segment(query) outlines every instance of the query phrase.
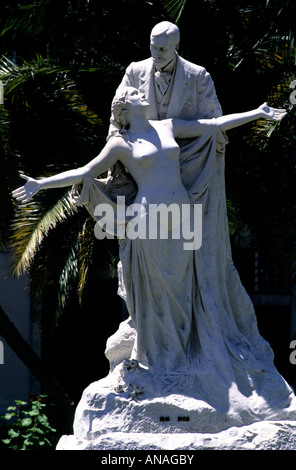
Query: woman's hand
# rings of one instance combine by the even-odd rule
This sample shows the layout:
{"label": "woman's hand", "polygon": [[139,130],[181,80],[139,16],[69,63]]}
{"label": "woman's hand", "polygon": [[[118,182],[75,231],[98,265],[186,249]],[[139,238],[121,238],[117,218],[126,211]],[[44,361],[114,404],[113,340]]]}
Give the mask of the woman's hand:
{"label": "woman's hand", "polygon": [[280,109],[269,107],[267,103],[265,101],[265,103],[261,105],[258,109],[262,118],[274,120],[272,121],[279,121],[284,117],[287,115],[287,111],[284,109]]}
{"label": "woman's hand", "polygon": [[24,203],[28,202],[41,188],[40,181],[38,181],[28,176],[22,174],[21,177],[27,180],[27,181],[24,186],[18,188],[12,192],[13,197],[18,201]]}

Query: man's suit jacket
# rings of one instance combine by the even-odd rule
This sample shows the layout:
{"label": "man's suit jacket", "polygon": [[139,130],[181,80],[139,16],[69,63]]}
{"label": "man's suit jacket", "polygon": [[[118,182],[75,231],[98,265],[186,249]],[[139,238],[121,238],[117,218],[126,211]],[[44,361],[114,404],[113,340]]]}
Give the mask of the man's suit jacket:
{"label": "man's suit jacket", "polygon": [[[192,119],[217,117],[223,114],[217,97],[215,87],[212,78],[205,68],[194,64],[182,58],[177,53],[176,70],[172,91],[167,113],[167,118],[178,118],[188,120]],[[132,63],[127,67],[126,72],[119,87],[124,86],[132,86],[144,93],[150,105],[148,116],[149,119],[158,119],[153,77],[154,71],[154,64],[152,58],[141,61]]]}

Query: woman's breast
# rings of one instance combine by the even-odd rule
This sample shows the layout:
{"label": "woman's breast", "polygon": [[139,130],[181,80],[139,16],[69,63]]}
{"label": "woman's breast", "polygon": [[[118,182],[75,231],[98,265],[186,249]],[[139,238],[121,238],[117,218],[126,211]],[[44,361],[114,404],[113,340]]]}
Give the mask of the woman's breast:
{"label": "woman's breast", "polygon": [[132,155],[134,160],[137,164],[145,166],[149,166],[162,160],[164,161],[168,159],[178,160],[180,152],[180,148],[179,147],[174,140],[170,139],[166,142],[162,142],[161,145],[155,145],[152,143],[139,139],[133,144]]}
{"label": "woman's breast", "polygon": [[145,141],[143,141],[139,139],[136,143],[133,144],[132,152],[132,156],[133,160],[136,165],[145,166],[149,166],[156,162],[157,158],[158,158],[159,152],[158,148],[154,145]]}

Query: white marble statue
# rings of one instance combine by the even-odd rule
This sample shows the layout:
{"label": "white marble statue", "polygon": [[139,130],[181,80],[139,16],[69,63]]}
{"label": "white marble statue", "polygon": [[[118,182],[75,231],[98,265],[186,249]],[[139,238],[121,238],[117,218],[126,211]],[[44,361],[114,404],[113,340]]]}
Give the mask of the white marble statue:
{"label": "white marble statue", "polygon": [[[167,391],[184,386],[183,395],[189,390],[186,378],[191,380],[190,393],[216,409],[238,415],[264,418],[274,416],[291,406],[295,394],[274,367],[272,349],[259,334],[252,304],[241,283],[232,261],[229,241],[224,188],[224,131],[259,118],[279,120],[286,114],[285,110],[270,108],[266,103],[252,111],[214,118],[188,121],[178,119],[150,120],[146,117],[150,106],[144,95],[134,88],[128,87],[119,91],[112,104],[112,115],[118,130],[95,159],[83,167],[38,180],[24,175],[26,184],[12,193],[19,202],[27,202],[40,190],[59,187],[74,186],[73,196],[77,204],[85,205],[93,216],[99,204],[108,202],[114,206],[114,201],[108,198],[105,182],[96,178],[117,161],[122,162],[134,179],[138,188],[134,202],[143,209],[142,217],[147,218],[153,204],[202,205],[202,246],[196,250],[184,250],[184,238],[153,239],[124,237],[120,239],[121,276],[120,283],[126,297],[127,306],[136,332],[135,344],[130,359],[135,359],[141,367],[156,376],[172,377],[167,383]],[[181,180],[179,158],[180,150],[174,139],[177,138],[195,137],[196,152],[198,156],[194,183],[188,192]]]}
{"label": "white marble statue", "polygon": [[[282,120],[286,111],[271,108],[265,103],[257,109],[248,112],[223,116],[212,79],[206,70],[181,58],[177,52],[180,35],[178,27],[166,21],[153,27],[150,40],[151,58],[130,64],[112,102],[111,122],[107,144],[96,158],[83,167],[39,180],[23,175],[27,183],[12,193],[18,201],[28,202],[39,190],[72,185],[73,202],[84,206],[103,228],[119,237],[120,256],[119,275],[119,293],[125,300],[130,317],[107,342],[106,355],[110,361],[110,374],[87,387],[77,408],[74,424],[74,435],[61,440],[59,449],[148,448],[216,448],[295,448],[296,423],[296,405],[294,392],[275,368],[271,347],[259,334],[253,305],[241,282],[232,260],[228,228],[224,176],[226,131],[256,119]],[[188,218],[159,219],[159,227],[165,230],[165,237],[149,232],[155,207],[161,205],[165,207],[190,208],[190,225],[196,206],[201,207],[202,236],[201,243],[185,249],[188,239],[183,228],[188,229]],[[100,219],[97,208],[112,208],[116,220]],[[125,197],[124,218],[116,196]],[[108,168],[113,168],[108,179],[99,178]]]}
{"label": "white marble statue", "polygon": [[[148,119],[157,120],[169,118],[176,118],[190,120],[195,119],[214,118],[222,115],[222,110],[216,94],[215,86],[211,76],[204,67],[192,63],[179,56],[178,51],[180,40],[180,31],[177,25],[167,21],[162,21],[154,26],[150,35],[150,45],[151,57],[138,62],[133,62],[128,66],[117,90],[117,95],[121,87],[131,86],[136,88],[145,95],[150,105],[147,115]],[[191,181],[188,177],[191,173],[190,162],[195,160],[195,146],[188,146],[194,139],[184,139],[176,138],[180,150],[181,173],[185,172],[184,177],[181,175],[184,185],[190,185]],[[110,170],[109,191],[115,195],[119,186],[122,193],[124,185],[126,194],[132,194],[133,183],[120,164],[115,164]],[[186,169],[183,165],[183,147],[186,161]],[[113,127],[112,122],[109,129],[109,135],[112,135]]]}
{"label": "white marble statue", "polygon": [[125,74],[119,87],[133,86],[145,95],[151,106],[147,114],[148,119],[162,119],[169,118],[190,119],[211,118],[220,116],[222,112],[216,93],[214,84],[210,75],[205,68],[194,64],[180,57],[177,52],[180,40],[180,32],[177,26],[167,21],[163,21],[152,29],[150,37],[150,45],[151,57],[142,61],[131,63],[127,68]]}
{"label": "white marble statue", "polygon": [[[151,57],[138,62],[133,62],[128,66],[117,90],[117,95],[121,87],[131,86],[136,88],[145,95],[150,105],[147,115],[148,119],[157,120],[169,118],[176,118],[188,120],[204,118],[208,119],[217,117],[222,115],[222,109],[216,94],[215,86],[211,76],[204,67],[192,63],[179,56],[178,51],[180,40],[180,31],[177,25],[167,21],[162,21],[154,26],[150,35],[150,45]],[[191,179],[187,177],[192,173],[189,162],[195,160],[195,145],[189,146],[193,139],[175,138],[181,150],[180,155],[181,173],[185,172],[183,180],[185,186],[191,184]],[[110,179],[110,192],[116,193],[118,187],[126,186],[126,193],[132,193],[133,183],[120,164],[116,164],[109,170],[113,178],[114,188]],[[113,127],[112,122],[109,129],[109,135],[112,135]],[[186,158],[186,168],[182,163]]]}

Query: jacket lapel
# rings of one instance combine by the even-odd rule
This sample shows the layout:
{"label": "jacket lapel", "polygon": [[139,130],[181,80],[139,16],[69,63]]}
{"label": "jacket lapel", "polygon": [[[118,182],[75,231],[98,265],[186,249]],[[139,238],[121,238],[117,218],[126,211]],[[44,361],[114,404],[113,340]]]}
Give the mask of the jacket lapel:
{"label": "jacket lapel", "polygon": [[176,71],[174,79],[173,87],[169,105],[167,113],[167,118],[178,117],[180,112],[188,98],[190,93],[190,87],[188,86],[190,82],[190,74],[186,69],[185,64],[182,63],[182,59],[177,55]]}
{"label": "jacket lapel", "polygon": [[158,114],[157,110],[155,93],[153,76],[154,70],[154,65],[152,59],[148,62],[150,62],[146,68],[142,70],[139,76],[139,90],[144,93],[150,105],[148,116],[149,119],[158,119]]}

